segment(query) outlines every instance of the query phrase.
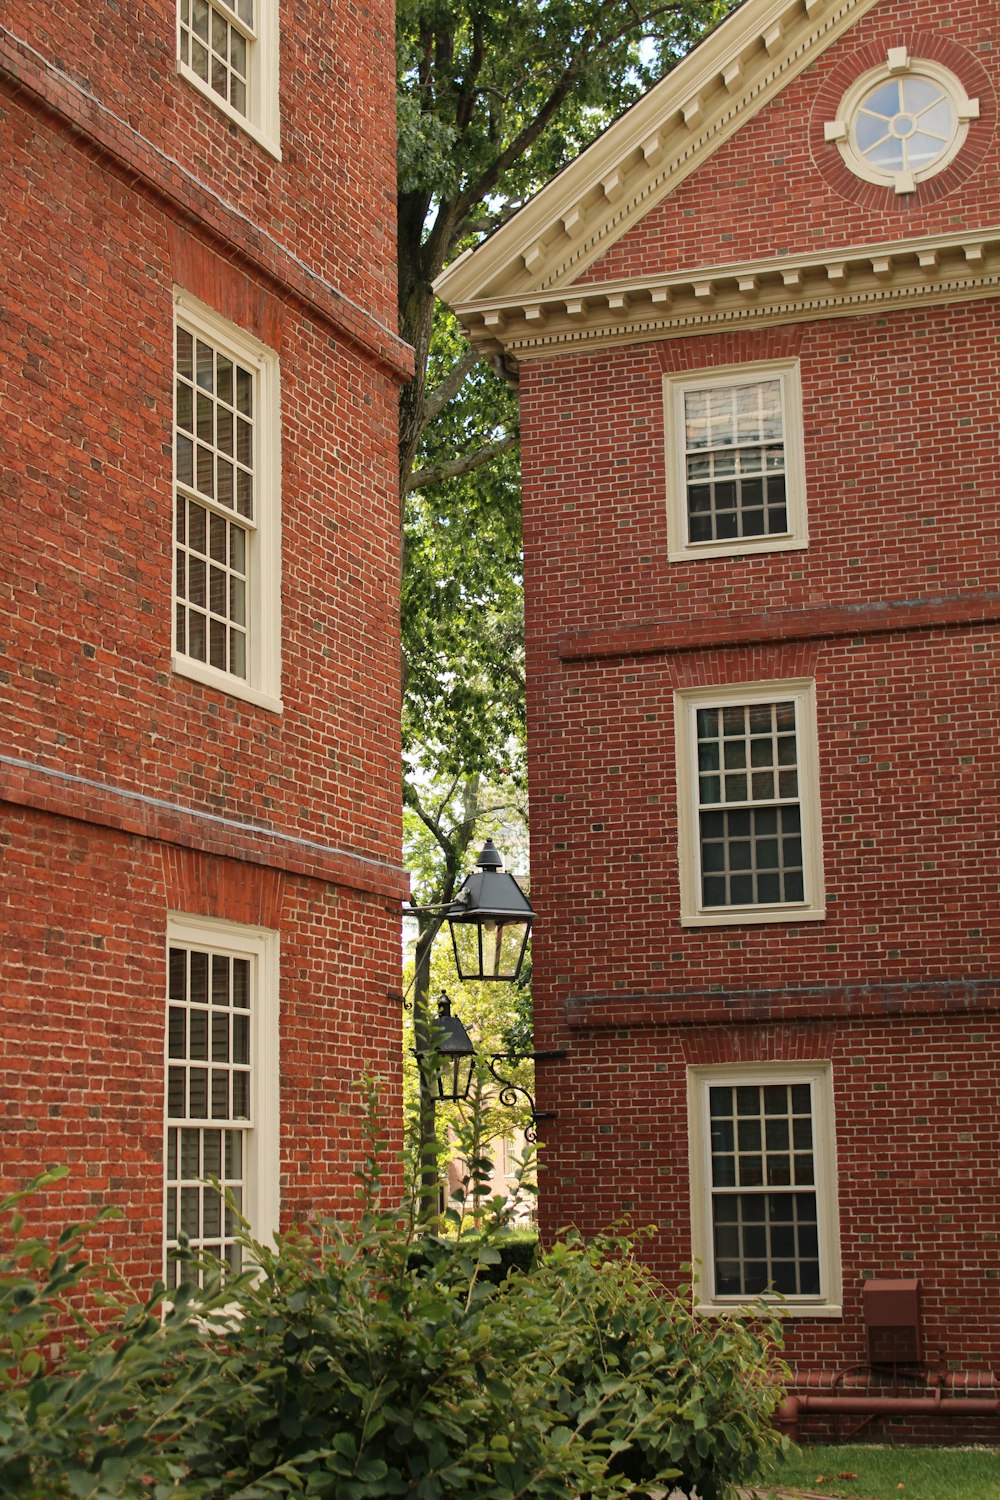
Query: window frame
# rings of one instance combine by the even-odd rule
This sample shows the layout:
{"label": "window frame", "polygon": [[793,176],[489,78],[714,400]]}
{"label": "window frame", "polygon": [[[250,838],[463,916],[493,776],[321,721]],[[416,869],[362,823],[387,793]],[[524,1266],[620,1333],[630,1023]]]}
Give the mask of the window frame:
{"label": "window frame", "polygon": [[244,1132],[244,1213],[256,1241],[269,1243],[280,1227],[280,1072],[279,977],[280,939],[277,931],[183,913],[169,913],[166,926],[164,991],[163,1158],[161,1253],[166,1280],[167,1264],[167,1132],[179,1124],[169,1113],[168,1099],[169,1039],[169,956],[171,947],[202,950],[251,960],[250,1046],[250,1122]]}
{"label": "window frame", "polygon": [[[724,926],[784,922],[790,924],[826,918],[823,876],[821,807],[819,785],[815,679],[794,679],[679,689],[674,694],[676,773],[678,808],[678,854],[682,926]],[[796,706],[796,758],[803,858],[803,901],[710,908],[702,904],[702,871],[697,740],[697,710],[705,708],[766,704],[792,699]]]}
{"label": "window frame", "polygon": [[208,0],[210,10],[217,7],[229,24],[235,23],[236,29],[248,38],[247,113],[243,114],[220,95],[182,58],[182,0],[177,0],[175,55],[177,72],[224,115],[280,161],[279,26],[278,0],[257,0],[256,26],[250,28],[240,21],[226,0]]}
{"label": "window frame", "polygon": [[[804,449],[800,363],[799,359],[754,362],[690,371],[664,376],[664,400],[666,447],[666,497],[669,562],[805,549],[809,543]],[[702,542],[690,541],[686,462],[684,398],[690,391],[760,384],[773,379],[780,384],[785,458],[787,531],[776,535],[719,539]]]}
{"label": "window frame", "polygon": [[[919,184],[938,175],[955,161],[967,139],[970,123],[980,116],[979,100],[968,96],[960,80],[951,70],[930,59],[910,57],[905,47],[889,48],[884,62],[868,70],[853,82],[841,99],[836,118],[824,125],[825,141],[836,144],[846,166],[858,179],[892,189],[899,196],[913,193]],[[876,87],[897,79],[904,81],[907,77],[927,80],[938,86],[949,100],[955,115],[954,132],[945,150],[928,165],[914,170],[878,167],[863,153],[857,142],[858,113],[863,102]]]}
{"label": "window frame", "polygon": [[[843,1316],[843,1294],[839,1210],[835,1101],[832,1064],[828,1060],[690,1065],[687,1069],[687,1100],[692,1261],[698,1264],[703,1279],[696,1288],[696,1312],[710,1314],[753,1309],[754,1304],[764,1300],[794,1317],[839,1318]],[[745,1294],[723,1295],[715,1293],[714,1225],[709,1096],[710,1087],[786,1085],[810,1084],[811,1095],[820,1277],[820,1292],[816,1295],[779,1295],[752,1299]]]}
{"label": "window frame", "polygon": [[[283,711],[281,695],[281,473],[280,450],[280,368],[277,353],[177,287],[174,292],[174,375],[172,463],[173,489],[171,556],[171,667],[174,672],[279,714]],[[255,381],[254,521],[247,527],[247,676],[243,678],[185,654],[178,649],[176,614],[177,601],[176,572],[178,510],[181,499],[189,497],[211,514],[213,505],[195,490],[182,489],[177,475],[176,340],[179,326],[201,338],[233,360],[253,370]],[[213,508],[232,523],[241,523],[239,514],[220,505]]]}

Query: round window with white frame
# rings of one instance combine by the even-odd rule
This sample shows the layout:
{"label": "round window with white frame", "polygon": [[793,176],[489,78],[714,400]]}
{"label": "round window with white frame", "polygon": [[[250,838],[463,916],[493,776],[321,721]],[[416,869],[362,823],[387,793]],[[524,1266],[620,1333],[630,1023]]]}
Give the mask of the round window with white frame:
{"label": "round window with white frame", "polygon": [[898,195],[914,192],[918,183],[940,173],[955,159],[965,142],[970,121],[979,117],[979,101],[968,97],[959,79],[948,69],[930,60],[910,58],[905,47],[889,50],[885,64],[862,75],[844,94],[836,120],[826,123],[825,139],[836,143],[850,171],[864,180],[892,187]]}

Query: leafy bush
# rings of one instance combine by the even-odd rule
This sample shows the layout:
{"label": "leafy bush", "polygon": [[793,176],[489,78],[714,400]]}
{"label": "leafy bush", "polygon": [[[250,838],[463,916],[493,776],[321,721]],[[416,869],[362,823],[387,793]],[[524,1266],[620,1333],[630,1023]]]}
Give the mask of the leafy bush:
{"label": "leafy bush", "polygon": [[[649,1484],[697,1488],[703,1500],[726,1500],[781,1449],[769,1420],[781,1392],[774,1381],[776,1330],[771,1324],[698,1319],[683,1296],[669,1297],[641,1266],[628,1239],[612,1235],[590,1242],[571,1236],[544,1253],[532,1270],[510,1272],[498,1286],[487,1279],[500,1260],[507,1212],[499,1199],[485,1205],[487,1225],[479,1234],[424,1238],[417,1260],[410,1220],[379,1208],[377,1124],[371,1103],[372,1148],[356,1222],[324,1220],[284,1236],[276,1248],[247,1243],[259,1271],[222,1286],[211,1280],[213,1266],[191,1262],[187,1282],[162,1325],[153,1300],[141,1303],[121,1287],[108,1294],[110,1323],[97,1329],[72,1309],[72,1298],[92,1271],[76,1253],[80,1232],[68,1230],[55,1252],[24,1242],[0,1260],[0,1492],[15,1498],[178,1496],[185,1500],[250,1500],[299,1494],[341,1500],[412,1495],[417,1500],[569,1500],[645,1493]],[[76,1333],[59,1357],[45,1360],[55,1326],[74,1316]],[[470,1142],[471,1193],[483,1199],[484,1162]],[[461,1227],[462,1203],[451,1217]]]}
{"label": "leafy bush", "polygon": [[[529,1272],[536,1266],[539,1255],[539,1237],[535,1230],[511,1230],[497,1229],[488,1235],[488,1245],[497,1252],[498,1259],[496,1264],[480,1265],[479,1275],[496,1286],[504,1281],[510,1271]],[[427,1236],[414,1244],[409,1255],[410,1268],[428,1267],[436,1257],[433,1247],[437,1239]],[[483,1238],[477,1231],[462,1235],[467,1255],[472,1253]],[[445,1245],[455,1243],[451,1237],[444,1236]]]}
{"label": "leafy bush", "polygon": [[[143,1302],[106,1265],[92,1262],[81,1246],[90,1225],[67,1228],[53,1248],[27,1235],[19,1209],[26,1196],[45,1190],[67,1174],[64,1167],[41,1174],[25,1191],[0,1200],[0,1224],[4,1224],[6,1244],[0,1248],[0,1495],[35,1500],[102,1500],[114,1496],[171,1496],[187,1470],[183,1454],[197,1431],[200,1405],[212,1402],[207,1388],[217,1362],[206,1336],[214,1308],[211,1296],[199,1291],[196,1310],[192,1304],[195,1286],[182,1287],[167,1318],[160,1317],[161,1286]],[[115,1215],[109,1211],[97,1215],[92,1224]],[[82,1307],[90,1306],[98,1322],[87,1316]]]}

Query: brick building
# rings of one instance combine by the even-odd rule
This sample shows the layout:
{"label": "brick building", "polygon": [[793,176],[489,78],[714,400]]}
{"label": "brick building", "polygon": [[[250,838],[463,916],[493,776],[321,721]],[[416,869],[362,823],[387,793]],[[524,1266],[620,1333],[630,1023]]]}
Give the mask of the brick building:
{"label": "brick building", "polygon": [[[669,1282],[699,1261],[699,1305],[715,1312],[777,1287],[788,1309],[787,1350],[802,1388],[869,1359],[862,1290],[870,1281],[920,1281],[924,1362],[918,1392],[935,1369],[954,1387],[992,1385],[1000,1338],[998,766],[1000,610],[1000,236],[999,19],[995,6],[882,0],[747,0],[670,74],[484,245],[459,260],[438,283],[475,341],[519,371],[523,450],[536,1046],[569,1049],[566,1061],[540,1065],[539,1106],[559,1111],[547,1129],[540,1198],[543,1222],[596,1228],[625,1214],[660,1227],[648,1255]],[[864,1389],[890,1379],[884,1365],[847,1378]]]}
{"label": "brick building", "polygon": [[216,1197],[198,1184],[212,1172],[232,1187],[260,1236],[308,1212],[352,1205],[360,1132],[355,1082],[367,1064],[387,1078],[387,1115],[398,1117],[400,840],[398,772],[398,513],[394,459],[397,391],[411,358],[395,332],[393,6],[262,0],[158,0],[137,9],[12,0],[0,26],[0,114],[4,167],[0,404],[4,445],[0,774],[0,879],[3,953],[0,998],[0,1168],[5,1189],[55,1161],[73,1170],[45,1211],[58,1224],[112,1202],[126,1217],[107,1231],[114,1259],[141,1285],[150,1284],[178,1232],[237,1261]]}

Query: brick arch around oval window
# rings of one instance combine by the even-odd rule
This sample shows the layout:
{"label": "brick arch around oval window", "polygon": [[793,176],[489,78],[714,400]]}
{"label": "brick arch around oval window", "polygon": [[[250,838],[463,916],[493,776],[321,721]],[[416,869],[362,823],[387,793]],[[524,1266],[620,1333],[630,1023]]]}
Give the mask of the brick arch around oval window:
{"label": "brick arch around oval window", "polygon": [[[905,216],[952,193],[973,175],[984,159],[995,135],[998,111],[997,98],[990,77],[978,59],[965,48],[936,32],[922,30],[902,35],[894,31],[872,40],[843,60],[831,71],[817,92],[809,122],[809,142],[813,160],[827,184],[841,196],[864,207]],[[836,143],[825,139],[825,124],[836,119],[845,93],[863,74],[885,66],[888,48],[904,46],[911,59],[935,62],[955,75],[970,98],[979,98],[980,116],[969,124],[967,139],[955,159],[938,174],[919,182],[912,193],[899,196],[891,186],[865,181],[848,168]]]}

